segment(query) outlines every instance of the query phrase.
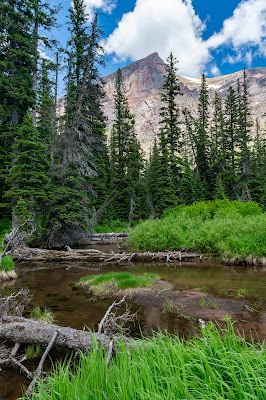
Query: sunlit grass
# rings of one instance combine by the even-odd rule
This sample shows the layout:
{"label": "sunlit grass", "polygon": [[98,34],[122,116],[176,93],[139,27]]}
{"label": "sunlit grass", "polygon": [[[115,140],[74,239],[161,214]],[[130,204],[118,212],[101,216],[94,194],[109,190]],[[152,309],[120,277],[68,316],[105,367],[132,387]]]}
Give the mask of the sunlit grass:
{"label": "sunlit grass", "polygon": [[111,273],[96,275],[89,275],[81,278],[78,284],[83,285],[88,284],[90,288],[95,294],[102,295],[107,293],[111,293],[126,289],[133,288],[149,287],[153,286],[155,281],[159,279],[159,277],[157,274],[147,273],[140,275],[136,275],[126,272],[111,272]]}
{"label": "sunlit grass", "polygon": [[174,400],[178,399],[195,400],[220,399],[241,400],[245,399],[262,400],[266,399],[266,357],[265,348],[261,344],[247,343],[234,333],[232,325],[229,321],[227,328],[221,333],[213,324],[209,324],[206,328],[202,330],[202,335],[187,341],[165,334],[158,334],[151,338],[140,341],[130,350],[122,345],[122,351],[118,350],[107,366],[108,352],[98,345],[96,341],[93,349],[86,354],[80,354],[80,359],[74,366],[69,362],[57,366],[51,374],[44,380],[40,381],[36,390],[32,395],[31,399],[50,400],[66,399],[77,400],[160,400]]}
{"label": "sunlit grass", "polygon": [[46,308],[42,309],[38,306],[37,306],[31,311],[30,316],[30,317],[41,322],[52,323],[56,322],[55,321],[54,315],[52,311]]}
{"label": "sunlit grass", "polygon": [[0,271],[6,271],[6,272],[14,270],[14,262],[12,258],[12,256],[8,255],[10,256],[4,256],[1,261],[0,267]]}

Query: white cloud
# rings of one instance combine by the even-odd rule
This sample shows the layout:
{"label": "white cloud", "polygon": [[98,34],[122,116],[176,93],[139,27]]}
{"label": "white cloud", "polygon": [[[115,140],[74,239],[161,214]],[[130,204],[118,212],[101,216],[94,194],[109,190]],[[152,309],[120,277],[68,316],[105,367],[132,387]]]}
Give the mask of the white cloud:
{"label": "white cloud", "polygon": [[51,61],[52,61],[51,57],[50,57],[46,54],[46,50],[44,42],[41,40],[39,40],[38,43],[38,52],[39,56],[41,59],[45,59]]}
{"label": "white cloud", "polygon": [[218,33],[214,34],[207,42],[208,48],[216,48],[220,46],[228,45],[232,47],[236,50],[243,46],[252,45],[258,46],[261,54],[266,55],[266,4],[265,0],[245,0],[247,1],[242,1],[234,11],[233,16],[224,21],[222,30]]}
{"label": "white cloud", "polygon": [[253,56],[258,54],[256,52],[253,54],[251,50],[247,51],[248,50],[238,50],[236,54],[234,55],[227,55],[222,61],[223,64],[227,63],[232,64],[242,62],[246,63],[246,66],[250,67],[252,63],[253,57]]}
{"label": "white cloud", "polygon": [[88,19],[90,23],[93,18],[94,14],[96,10],[100,10],[108,14],[111,14],[113,10],[116,6],[116,0],[84,0],[84,3],[86,8],[86,12],[87,12],[89,16]]}
{"label": "white cloud", "polygon": [[180,60],[179,67],[179,74],[185,73],[189,75],[200,75],[202,67],[209,59],[209,52],[201,37],[202,32],[206,26],[195,13],[190,0],[183,1],[181,0],[137,0],[134,11],[124,14],[118,26],[105,42],[104,46],[108,54],[115,53],[117,57],[135,60],[145,57],[154,52],[158,52],[165,61],[171,51]]}
{"label": "white cloud", "polygon": [[211,75],[213,76],[217,76],[221,75],[220,71],[216,64],[212,66],[211,67]]}
{"label": "white cloud", "polygon": [[[258,53],[266,55],[265,26],[266,0],[245,0],[241,1],[231,17],[225,20],[221,31],[212,35],[206,42],[201,38],[205,25],[196,14],[192,4],[192,0],[136,0],[134,11],[124,14],[117,27],[104,42],[104,46],[108,54],[114,53],[116,58],[137,60],[157,51],[164,61],[172,51],[179,61],[179,74],[199,76],[212,58],[211,53],[221,46],[228,46],[236,53],[232,56],[225,57],[224,62],[236,62],[242,60],[251,65],[253,55]],[[218,75],[218,67],[210,66],[212,75]],[[248,46],[256,46],[257,50],[253,53],[249,50],[244,52]],[[86,0],[90,2],[101,2],[105,0]]]}

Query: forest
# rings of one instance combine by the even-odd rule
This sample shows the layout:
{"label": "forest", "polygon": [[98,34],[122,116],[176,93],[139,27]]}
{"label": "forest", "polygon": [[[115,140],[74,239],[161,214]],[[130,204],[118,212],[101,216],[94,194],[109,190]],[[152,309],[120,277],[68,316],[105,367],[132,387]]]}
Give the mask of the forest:
{"label": "forest", "polygon": [[[142,400],[165,399],[266,399],[265,318],[266,151],[265,130],[258,119],[252,122],[246,69],[235,87],[230,86],[224,98],[218,91],[210,95],[205,75],[201,78],[197,110],[179,107],[182,91],[178,77],[178,55],[170,54],[166,62],[166,71],[161,89],[160,128],[149,154],[145,153],[136,134],[135,119],[127,99],[122,68],[116,71],[114,99],[114,119],[108,122],[103,110],[104,80],[99,71],[105,62],[104,36],[97,12],[92,18],[87,14],[84,0],[73,0],[68,13],[68,38],[64,46],[52,34],[60,27],[57,16],[61,6],[52,7],[47,0],[0,0],[0,240],[2,247],[0,256],[0,398],[15,399],[108,399]],[[121,242],[112,243],[108,250],[100,250],[88,241],[107,233],[111,236],[120,233]],[[52,57],[48,57],[41,51],[44,46]],[[134,308],[132,314],[126,301]],[[23,377],[17,380],[18,370]]]}
{"label": "forest", "polygon": [[[98,25],[98,14],[89,25],[83,0],[75,0],[69,12],[69,37],[66,48],[62,49],[57,41],[49,39],[49,32],[57,26],[56,15],[58,10],[41,1],[29,0],[22,3],[15,1],[1,1],[0,108],[0,139],[1,143],[0,190],[0,208],[2,225],[12,220],[13,228],[22,224],[24,229],[34,231],[32,242],[41,246],[56,248],[82,243],[90,232],[130,227],[149,217],[160,218],[165,209],[180,205],[188,205],[200,201],[225,199],[246,202],[255,201],[265,208],[265,142],[259,121],[252,127],[250,116],[249,97],[245,71],[235,90],[231,86],[224,100],[217,91],[214,98],[210,100],[204,73],[198,99],[197,117],[192,116],[192,110],[178,108],[178,97],[182,96],[177,78],[177,61],[172,52],[167,60],[165,81],[162,88],[160,116],[160,134],[155,140],[151,154],[144,154],[134,129],[134,116],[130,111],[124,89],[122,70],[116,71],[115,114],[111,132],[106,131],[106,120],[100,103],[104,96],[103,83],[98,71],[104,60],[104,51],[101,47],[102,32]],[[41,41],[55,54],[54,61],[40,56],[39,47]],[[64,98],[58,98],[58,75],[64,71]],[[59,113],[59,105],[63,103],[63,112]]]}

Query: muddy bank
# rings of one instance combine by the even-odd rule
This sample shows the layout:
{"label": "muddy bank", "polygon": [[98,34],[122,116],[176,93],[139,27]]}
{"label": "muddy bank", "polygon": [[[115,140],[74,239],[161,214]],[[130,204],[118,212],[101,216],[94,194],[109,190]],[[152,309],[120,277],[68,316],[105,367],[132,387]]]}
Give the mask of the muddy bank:
{"label": "muddy bank", "polygon": [[77,286],[82,290],[84,290],[90,294],[92,298],[119,299],[126,295],[128,302],[147,307],[152,306],[158,308],[163,313],[172,313],[180,317],[195,319],[200,319],[208,320],[212,319],[219,320],[225,319],[228,317],[232,319],[240,319],[249,318],[251,313],[258,312],[250,302],[246,300],[223,298],[211,295],[199,290],[178,290],[169,282],[157,280],[153,288],[131,288],[114,292],[109,292],[104,295],[98,296],[93,293],[88,283],[82,283]]}

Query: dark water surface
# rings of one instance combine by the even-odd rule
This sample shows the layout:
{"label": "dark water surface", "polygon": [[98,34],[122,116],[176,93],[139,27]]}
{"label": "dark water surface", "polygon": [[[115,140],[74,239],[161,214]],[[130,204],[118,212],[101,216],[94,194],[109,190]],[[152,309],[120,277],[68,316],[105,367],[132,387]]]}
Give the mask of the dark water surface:
{"label": "dark water surface", "polygon": [[[227,267],[213,262],[199,264],[185,263],[179,266],[147,264],[143,265],[138,264],[130,266],[104,265],[84,263],[42,263],[30,262],[28,263],[18,263],[15,268],[20,277],[14,282],[9,282],[8,286],[0,285],[1,296],[5,296],[24,287],[28,287],[33,298],[30,307],[37,305],[51,309],[54,313],[57,324],[74,328],[81,329],[85,326],[91,329],[97,329],[97,325],[112,302],[111,300],[92,301],[89,295],[76,289],[73,284],[85,275],[103,273],[111,271],[127,271],[138,274],[149,272],[157,273],[164,280],[170,282],[178,289],[204,288],[210,292],[219,296],[224,296],[226,292],[235,292],[239,289],[245,289],[253,292],[256,296],[253,301],[259,306],[259,312],[255,313],[249,317],[248,321],[239,321],[237,326],[249,336],[250,331],[261,340],[266,339],[266,268]],[[140,327],[144,335],[150,335],[153,330],[166,329],[187,337],[193,335],[198,326],[198,322],[178,317],[172,314],[163,313],[157,308],[150,306],[139,309],[138,326],[133,329],[133,334],[137,335]],[[0,377],[0,399],[11,400],[18,398],[21,394],[20,385],[29,383],[18,374],[16,369],[3,371]],[[133,304],[132,311],[136,311],[140,308]]]}

